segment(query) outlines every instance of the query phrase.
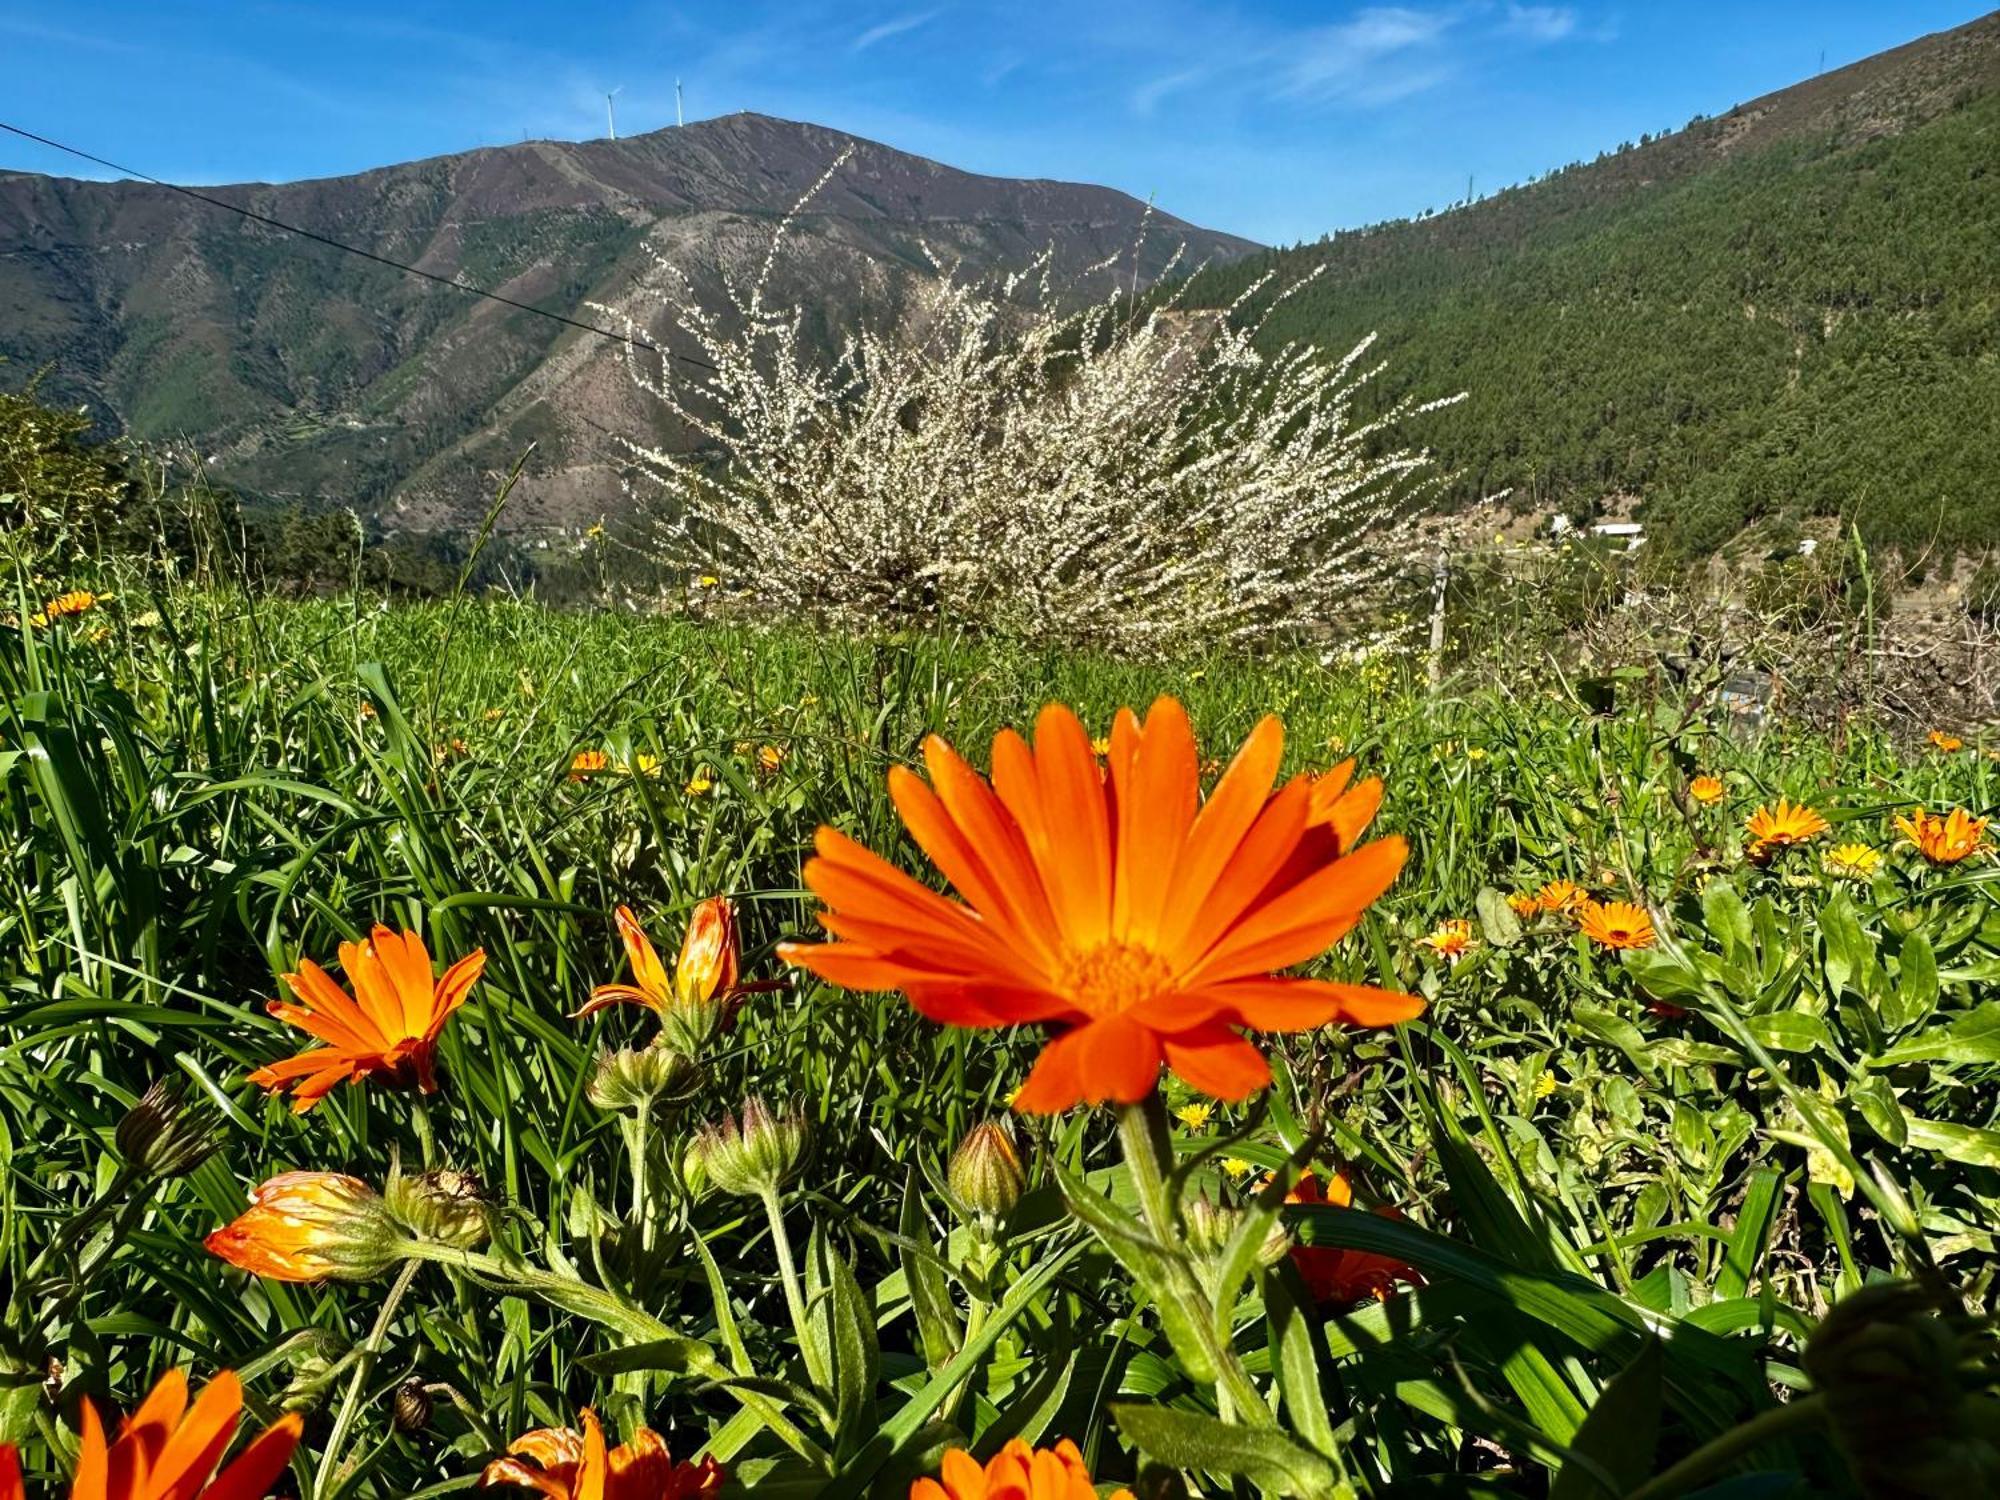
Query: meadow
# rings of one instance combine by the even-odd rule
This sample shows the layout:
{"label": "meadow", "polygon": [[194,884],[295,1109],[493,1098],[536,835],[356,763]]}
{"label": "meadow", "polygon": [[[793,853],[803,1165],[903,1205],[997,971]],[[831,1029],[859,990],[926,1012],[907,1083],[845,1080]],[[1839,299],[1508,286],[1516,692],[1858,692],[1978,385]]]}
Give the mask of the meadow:
{"label": "meadow", "polygon": [[[1474,667],[1436,687],[1392,660],[1339,666],[1281,653],[1131,663],[925,634],[868,638],[464,600],[425,605],[105,587],[0,634],[0,1117],[1,1437],[51,1491],[90,1446],[83,1408],[132,1411],[162,1371],[237,1372],[249,1431],[280,1424],[268,1457],[300,1496],[429,1496],[513,1481],[553,1494],[902,1494],[940,1468],[954,1500],[982,1492],[956,1446],[1005,1468],[1011,1441],[1077,1450],[1032,1481],[1037,1496],[1123,1483],[1142,1493],[1608,1496],[1985,1493],[1997,1470],[1982,1324],[1994,1267],[2000,913],[1979,827],[1896,826],[1913,809],[1991,808],[1996,767],[1980,744],[1853,723],[1833,738],[1777,724],[1748,738],[1646,673],[1578,684],[1556,669]],[[887,779],[940,734],[984,773],[995,733],[1068,703],[1093,739],[1164,694],[1186,705],[1207,790],[1267,714],[1284,720],[1284,774],[1320,774],[1349,759],[1383,786],[1368,838],[1408,840],[1408,862],[1309,974],[1420,998],[1414,1020],[1253,1034],[1273,1083],[1219,1104],[1183,1077],[1242,1084],[1190,1059],[1125,1107],[1016,1111],[1045,1028],[938,1025],[900,995],[843,990],[777,952],[822,937],[800,869],[822,824],[941,886],[892,804]],[[435,1031],[434,1092],[406,1064],[331,1083],[304,1113],[264,1074],[315,1040],[265,1009],[307,960],[358,986],[336,954],[378,924],[423,934],[422,979],[479,951],[485,964]],[[623,905],[659,948],[654,1008],[612,1003],[578,1020],[596,986],[635,982],[613,915]],[[592,1491],[587,1409],[636,1448]],[[300,1180],[242,1220],[250,1193],[282,1173],[344,1174]],[[1825,818],[1757,825],[1782,797]]]}

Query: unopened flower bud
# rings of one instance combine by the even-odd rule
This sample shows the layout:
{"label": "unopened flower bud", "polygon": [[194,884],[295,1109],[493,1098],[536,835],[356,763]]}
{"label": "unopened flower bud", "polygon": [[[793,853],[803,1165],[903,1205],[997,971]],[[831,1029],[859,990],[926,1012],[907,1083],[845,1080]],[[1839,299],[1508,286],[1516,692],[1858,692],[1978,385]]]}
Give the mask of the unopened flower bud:
{"label": "unopened flower bud", "polygon": [[397,1431],[408,1434],[421,1431],[429,1425],[433,1411],[433,1400],[423,1380],[413,1375],[397,1385],[392,1397],[392,1421]]}
{"label": "unopened flower bud", "polygon": [[380,1194],[360,1179],[336,1173],[296,1171],[275,1176],[252,1191],[249,1208],[237,1219],[210,1234],[204,1242],[210,1252],[243,1270],[271,1279],[292,1282],[329,1280],[366,1281],[385,1274],[398,1263],[407,1236],[390,1214]]}
{"label": "unopened flower bud", "polygon": [[1005,1217],[1017,1204],[1027,1185],[1025,1170],[1005,1123],[989,1120],[978,1124],[965,1136],[950,1160],[947,1175],[949,1190],[966,1216],[989,1227]]}
{"label": "unopened flower bud", "polygon": [[720,1122],[703,1127],[689,1144],[685,1166],[690,1186],[698,1192],[711,1185],[738,1196],[760,1196],[784,1185],[802,1164],[809,1137],[804,1117],[791,1110],[774,1114],[760,1097],[752,1096],[743,1105],[740,1119],[726,1115]]}
{"label": "unopened flower bud", "polygon": [[1846,1456],[1863,1493],[1873,1500],[1904,1500],[1907,1496],[2000,1494],[2000,1407],[1992,1387],[1993,1334],[1990,1324],[1941,1307],[1933,1294],[1907,1282],[1864,1287],[1839,1301],[1810,1336],[1802,1361],[1825,1405],[1830,1433]]}
{"label": "unopened flower bud", "polygon": [[1182,1220],[1188,1250],[1197,1257],[1213,1257],[1219,1255],[1227,1248],[1241,1214],[1236,1209],[1215,1203],[1204,1191],[1182,1206]]}
{"label": "unopened flower bud", "polygon": [[393,1171],[384,1191],[384,1200],[391,1216],[415,1237],[461,1249],[475,1249],[491,1236],[491,1207],[481,1184],[472,1175],[449,1168],[408,1176]]}
{"label": "unopened flower bud", "polygon": [[701,1070],[689,1057],[658,1043],[644,1048],[603,1052],[586,1090],[590,1102],[599,1109],[644,1114],[656,1108],[669,1108],[691,1099],[702,1078]]}
{"label": "unopened flower bud", "polygon": [[156,1179],[179,1178],[195,1171],[217,1148],[217,1112],[204,1105],[190,1105],[178,1086],[155,1081],[121,1119],[114,1135],[119,1155],[130,1167]]}

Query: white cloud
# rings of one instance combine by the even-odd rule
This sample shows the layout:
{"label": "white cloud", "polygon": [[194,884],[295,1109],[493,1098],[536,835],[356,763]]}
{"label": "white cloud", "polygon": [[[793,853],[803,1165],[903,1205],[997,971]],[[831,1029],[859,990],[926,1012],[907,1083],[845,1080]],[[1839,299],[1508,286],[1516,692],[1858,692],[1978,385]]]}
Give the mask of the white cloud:
{"label": "white cloud", "polygon": [[883,41],[915,29],[927,23],[939,14],[939,9],[913,12],[894,18],[869,28],[856,37],[849,49],[854,52],[861,52]]}
{"label": "white cloud", "polygon": [[1439,60],[1440,45],[1457,18],[1454,13],[1396,6],[1365,9],[1349,21],[1303,33],[1293,40],[1279,93],[1293,98],[1368,105],[1387,103],[1433,86],[1449,73]]}
{"label": "white cloud", "polygon": [[1578,22],[1576,10],[1566,6],[1509,3],[1501,29],[1504,33],[1542,43],[1550,43],[1563,40],[1575,34]]}
{"label": "white cloud", "polygon": [[1154,78],[1135,89],[1131,97],[1131,106],[1134,113],[1143,117],[1151,114],[1163,99],[1199,81],[1204,75],[1201,69],[1186,69]]}

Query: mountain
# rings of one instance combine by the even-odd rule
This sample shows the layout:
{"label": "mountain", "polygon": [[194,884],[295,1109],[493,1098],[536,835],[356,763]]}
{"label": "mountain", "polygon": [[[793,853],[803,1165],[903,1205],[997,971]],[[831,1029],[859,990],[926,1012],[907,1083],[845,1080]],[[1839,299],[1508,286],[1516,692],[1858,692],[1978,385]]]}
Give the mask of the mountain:
{"label": "mountain", "polygon": [[[303,239],[154,185],[0,173],[0,354],[19,367],[49,366],[45,396],[88,403],[104,426],[153,440],[188,439],[220,479],[270,502],[356,508],[393,529],[458,531],[477,521],[513,460],[534,440],[536,456],[507,510],[508,525],[575,524],[621,508],[621,468],[611,435],[654,436],[655,417],[631,383],[621,344]],[[1225,260],[1257,248],[1249,241],[1196,228],[1102,187],[978,176],[821,127],[739,114],[614,141],[522,142],[323,180],[202,189],[231,205],[584,322],[606,323],[588,304],[605,304],[649,327],[658,299],[644,284],[658,254],[687,271],[703,295],[755,278],[779,221],[846,149],[854,154],[791,226],[773,278],[774,293],[831,329],[860,312],[893,310],[900,290],[939,261],[973,275],[1021,266],[1050,249],[1059,285],[1123,250],[1122,274],[1150,281],[1183,243],[1191,261]]]}
{"label": "mountain", "polygon": [[1466,402],[1424,419],[1415,434],[1459,472],[1454,494],[1463,501],[1511,487],[1519,506],[1584,514],[1638,510],[1653,535],[1683,557],[1700,557],[1751,528],[1767,544],[1846,520],[1909,556],[2000,544],[2000,12],[1461,207],[1246,258],[1196,277],[1185,293],[1192,306],[1224,306],[1266,272],[1281,286],[1316,272],[1316,280],[1274,310],[1264,336],[1344,349],[1373,329],[1388,366],[1381,395],[1469,393]]}

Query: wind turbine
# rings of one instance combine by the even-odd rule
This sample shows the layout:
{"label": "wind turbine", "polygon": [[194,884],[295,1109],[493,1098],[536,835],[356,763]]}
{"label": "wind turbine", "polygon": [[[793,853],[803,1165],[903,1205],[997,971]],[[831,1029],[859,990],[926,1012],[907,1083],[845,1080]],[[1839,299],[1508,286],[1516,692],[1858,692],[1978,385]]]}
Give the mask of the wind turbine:
{"label": "wind turbine", "polygon": [[622,85],[605,93],[607,108],[607,118],[609,130],[609,138],[613,141],[617,140],[615,122],[615,111],[613,103],[616,94],[622,91]]}
{"label": "wind turbine", "polygon": [[676,105],[676,124],[677,128],[683,125],[682,94],[682,81],[677,77],[675,83]]}

